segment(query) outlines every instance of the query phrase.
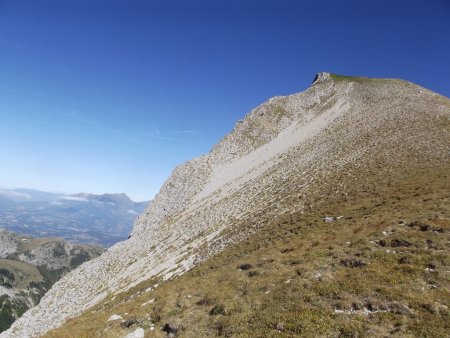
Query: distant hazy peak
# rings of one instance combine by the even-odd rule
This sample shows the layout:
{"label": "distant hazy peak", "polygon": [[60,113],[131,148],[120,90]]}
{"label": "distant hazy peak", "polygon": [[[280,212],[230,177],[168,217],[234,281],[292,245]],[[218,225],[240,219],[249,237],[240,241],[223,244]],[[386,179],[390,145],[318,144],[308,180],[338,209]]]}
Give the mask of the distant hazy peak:
{"label": "distant hazy peak", "polygon": [[129,197],[127,194],[123,193],[115,193],[95,194],[82,192],[77,194],[71,195],[70,196],[89,200],[93,200],[105,202],[119,202],[134,203]]}

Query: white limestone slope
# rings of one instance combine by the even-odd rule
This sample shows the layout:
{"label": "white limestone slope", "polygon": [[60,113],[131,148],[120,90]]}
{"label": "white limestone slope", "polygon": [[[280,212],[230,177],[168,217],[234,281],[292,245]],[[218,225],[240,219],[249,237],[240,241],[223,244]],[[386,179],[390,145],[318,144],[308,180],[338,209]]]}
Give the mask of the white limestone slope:
{"label": "white limestone slope", "polygon": [[17,244],[14,239],[14,238],[11,233],[8,232],[1,229],[0,230],[0,258],[5,258],[9,256],[11,254],[13,254],[17,252]]}
{"label": "white limestone slope", "polygon": [[[177,167],[145,212],[137,218],[131,238],[112,247],[100,257],[84,264],[57,282],[36,307],[28,312],[0,337],[17,337],[38,336],[61,324],[68,318],[78,315],[110,294],[124,291],[151,277],[163,280],[182,273],[239,238],[225,235],[224,230],[231,229],[236,222],[247,220],[257,228],[258,219],[253,216],[262,211],[268,214],[279,215],[290,211],[283,201],[283,193],[274,182],[289,181],[291,176],[302,177],[301,185],[294,187],[298,192],[306,191],[311,180],[326,176],[327,171],[345,163],[359,161],[368,150],[367,145],[354,142],[365,132],[404,120],[413,121],[410,128],[420,128],[414,119],[430,108],[429,102],[434,101],[438,95],[404,81],[388,80],[367,85],[349,81],[337,81],[324,72],[310,88],[302,93],[271,99],[251,112],[207,154]],[[449,113],[448,105],[433,105],[431,118],[437,119]],[[385,138],[370,145],[374,149],[385,147],[391,139]],[[348,139],[352,146],[339,151],[335,141],[343,142]],[[424,104],[416,105],[417,95]],[[368,95],[374,103],[367,102]],[[405,109],[392,108],[403,105]],[[392,131],[392,141],[397,134]],[[439,151],[449,151],[441,147]]]}

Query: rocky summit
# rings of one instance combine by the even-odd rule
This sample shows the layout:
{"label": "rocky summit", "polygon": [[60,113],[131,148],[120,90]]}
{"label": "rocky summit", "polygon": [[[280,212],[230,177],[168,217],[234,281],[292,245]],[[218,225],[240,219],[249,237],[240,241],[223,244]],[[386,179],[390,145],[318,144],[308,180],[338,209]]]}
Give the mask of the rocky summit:
{"label": "rocky summit", "polygon": [[63,277],[45,295],[38,306],[26,312],[2,337],[27,337],[47,334],[54,337],[151,335],[160,336],[296,336],[413,335],[443,336],[448,330],[448,291],[450,207],[448,201],[450,162],[450,99],[404,80],[351,77],[319,73],[310,88],[301,93],[273,98],[253,110],[207,154],[176,167],[146,211],[137,218],[130,239],[115,245],[98,258],[83,264]]}

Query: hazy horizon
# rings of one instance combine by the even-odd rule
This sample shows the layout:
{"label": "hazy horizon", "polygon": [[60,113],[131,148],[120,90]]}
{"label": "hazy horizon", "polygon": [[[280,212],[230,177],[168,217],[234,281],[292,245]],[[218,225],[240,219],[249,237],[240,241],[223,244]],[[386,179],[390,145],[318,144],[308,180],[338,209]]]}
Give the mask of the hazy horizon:
{"label": "hazy horizon", "polygon": [[54,190],[47,190],[33,187],[7,186],[0,185],[0,195],[5,195],[4,192],[8,191],[25,190],[29,190],[38,192],[42,192],[59,195],[68,196],[74,195],[82,193],[88,193],[96,195],[119,194],[126,194],[132,201],[138,203],[151,201],[149,200],[135,200],[125,192],[113,192],[109,191],[103,192],[79,191],[75,191],[71,192]]}

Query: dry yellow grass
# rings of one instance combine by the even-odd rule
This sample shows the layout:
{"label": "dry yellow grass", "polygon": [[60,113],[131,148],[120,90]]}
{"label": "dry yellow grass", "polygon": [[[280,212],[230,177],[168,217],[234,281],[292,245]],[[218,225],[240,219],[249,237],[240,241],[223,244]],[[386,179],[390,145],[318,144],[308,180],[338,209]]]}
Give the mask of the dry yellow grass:
{"label": "dry yellow grass", "polygon": [[[138,327],[145,327],[147,337],[162,337],[166,335],[161,329],[167,322],[179,328],[178,335],[182,337],[223,336],[255,337],[308,336],[418,336],[445,337],[450,329],[449,256],[450,212],[449,198],[450,182],[448,163],[423,163],[414,168],[399,168],[403,174],[395,178],[377,175],[375,167],[352,178],[357,188],[363,180],[367,182],[365,188],[348,191],[345,200],[333,194],[325,195],[311,212],[295,213],[272,220],[256,233],[245,240],[228,248],[180,277],[164,283],[153,291],[144,291],[158,280],[148,281],[117,297],[106,301],[77,318],[70,320],[62,327],[49,333],[46,337],[120,337]],[[118,322],[106,322],[110,314],[118,314],[135,323],[128,328]],[[329,189],[341,179],[345,171],[330,178]],[[329,223],[323,221],[324,216],[345,216]],[[148,328],[155,323],[154,330]]]}
{"label": "dry yellow grass", "polygon": [[39,282],[43,281],[43,277],[37,268],[27,263],[22,262],[13,260],[5,259],[0,259],[0,268],[6,269],[12,273],[13,273],[16,279],[17,284],[14,286],[17,288],[26,288],[32,280],[34,282]]}

